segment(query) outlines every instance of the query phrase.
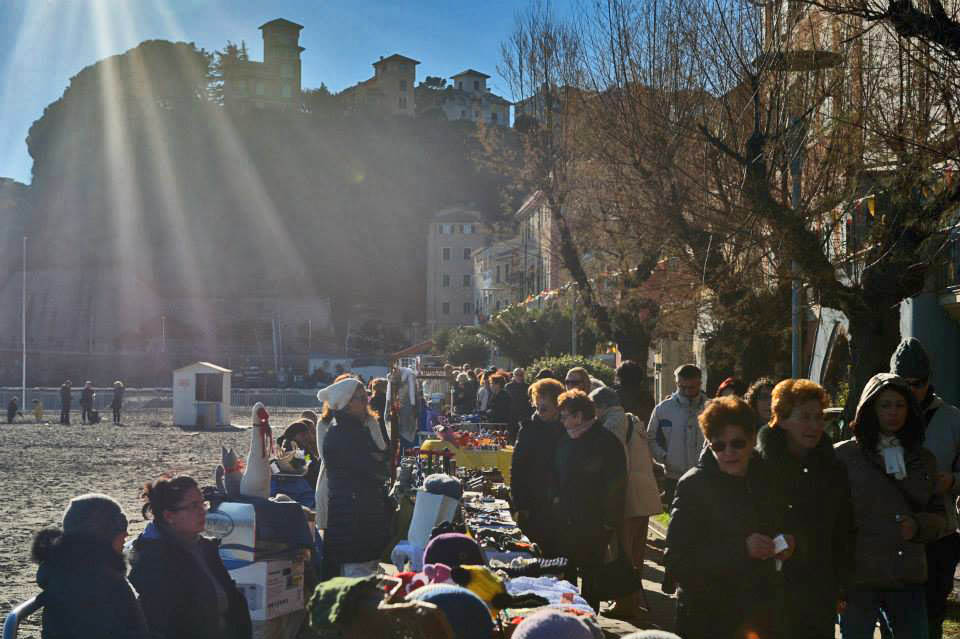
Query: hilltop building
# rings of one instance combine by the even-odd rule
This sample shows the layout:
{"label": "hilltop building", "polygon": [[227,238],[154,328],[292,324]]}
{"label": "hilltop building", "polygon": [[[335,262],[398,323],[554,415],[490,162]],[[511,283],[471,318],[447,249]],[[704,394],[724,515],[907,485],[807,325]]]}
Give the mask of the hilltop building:
{"label": "hilltop building", "polygon": [[417,87],[418,114],[431,110],[441,111],[447,120],[464,120],[509,126],[511,102],[489,91],[486,83],[490,76],[472,69],[469,69],[451,77],[451,83],[444,88],[429,87],[422,85]]}
{"label": "hilltop building", "polygon": [[301,83],[301,54],[305,49],[299,45],[299,33],[303,26],[284,19],[275,19],[260,26],[264,43],[264,61],[236,60],[227,65],[224,70],[224,101],[227,106],[264,108],[268,106],[285,108],[296,107],[300,104]]}
{"label": "hilltop building", "polygon": [[386,58],[382,57],[373,64],[375,75],[371,78],[346,89],[338,95],[347,111],[365,109],[381,111],[396,115],[414,115],[416,111],[416,101],[414,88],[416,79],[416,67],[421,62],[399,54],[394,54]]}

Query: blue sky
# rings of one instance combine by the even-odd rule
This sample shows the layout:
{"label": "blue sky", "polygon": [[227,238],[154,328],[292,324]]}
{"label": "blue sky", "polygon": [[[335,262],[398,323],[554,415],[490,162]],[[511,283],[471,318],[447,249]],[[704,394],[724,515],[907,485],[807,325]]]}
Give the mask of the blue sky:
{"label": "blue sky", "polygon": [[305,26],[301,33],[303,86],[311,89],[324,83],[335,92],[373,75],[371,64],[381,56],[399,52],[419,60],[418,82],[428,75],[450,76],[469,67],[491,74],[490,87],[509,99],[508,87],[496,70],[500,57],[500,44],[513,28],[515,11],[525,8],[526,0],[470,2],[435,0],[0,0],[0,175],[29,183],[31,162],[24,142],[29,128],[47,105],[61,96],[73,74],[105,57],[123,52],[148,39],[192,41],[208,50],[223,48],[227,40],[246,42],[252,59],[262,60],[262,38],[257,26],[280,16]]}

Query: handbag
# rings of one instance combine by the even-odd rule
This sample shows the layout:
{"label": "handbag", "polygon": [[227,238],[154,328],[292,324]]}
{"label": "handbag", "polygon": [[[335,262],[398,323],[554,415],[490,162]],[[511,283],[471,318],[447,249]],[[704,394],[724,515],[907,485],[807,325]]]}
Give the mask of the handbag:
{"label": "handbag", "polygon": [[642,577],[640,571],[635,568],[623,549],[619,536],[616,532],[611,532],[604,552],[603,563],[595,566],[583,566],[582,570],[584,578],[583,589],[585,598],[589,601],[595,600],[604,601],[617,599],[643,590]]}

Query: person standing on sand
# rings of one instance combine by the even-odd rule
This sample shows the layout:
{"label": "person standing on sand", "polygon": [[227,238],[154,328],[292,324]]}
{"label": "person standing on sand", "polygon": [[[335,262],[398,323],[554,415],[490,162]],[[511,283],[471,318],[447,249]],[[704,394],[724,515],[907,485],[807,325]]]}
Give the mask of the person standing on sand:
{"label": "person standing on sand", "polygon": [[61,409],[60,424],[69,425],[70,423],[70,413],[72,398],[72,382],[68,379],[61,385],[60,390]]}
{"label": "person standing on sand", "polygon": [[81,406],[81,419],[83,424],[87,424],[90,419],[93,406],[94,396],[94,392],[91,381],[87,380],[81,392],[80,404]]}
{"label": "person standing on sand", "polygon": [[125,387],[121,381],[118,380],[113,383],[113,394],[111,402],[111,406],[113,413],[113,424],[120,425],[121,421],[121,411]]}

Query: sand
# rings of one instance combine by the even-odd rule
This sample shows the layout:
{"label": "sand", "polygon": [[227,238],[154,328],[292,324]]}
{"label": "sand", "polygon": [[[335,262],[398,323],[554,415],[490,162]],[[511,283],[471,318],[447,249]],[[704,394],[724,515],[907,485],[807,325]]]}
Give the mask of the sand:
{"label": "sand", "polygon": [[[124,416],[125,426],[115,426],[108,422],[90,426],[80,426],[79,413],[73,415],[73,425],[22,423],[0,425],[0,485],[3,491],[0,512],[0,615],[39,592],[35,582],[36,565],[30,561],[31,540],[35,532],[46,527],[59,526],[63,511],[70,498],[86,492],[102,492],[119,500],[128,516],[130,536],[138,535],[146,525],[140,512],[139,490],[143,483],[166,474],[188,474],[202,485],[213,485],[213,472],[220,459],[220,445],[232,447],[244,458],[249,450],[250,431],[216,432],[190,432],[171,425],[171,411],[132,411]],[[274,414],[272,420],[275,436],[300,413],[291,411],[286,414]],[[21,626],[21,638],[40,638],[38,615]],[[250,425],[250,416],[237,414],[234,423]]]}

